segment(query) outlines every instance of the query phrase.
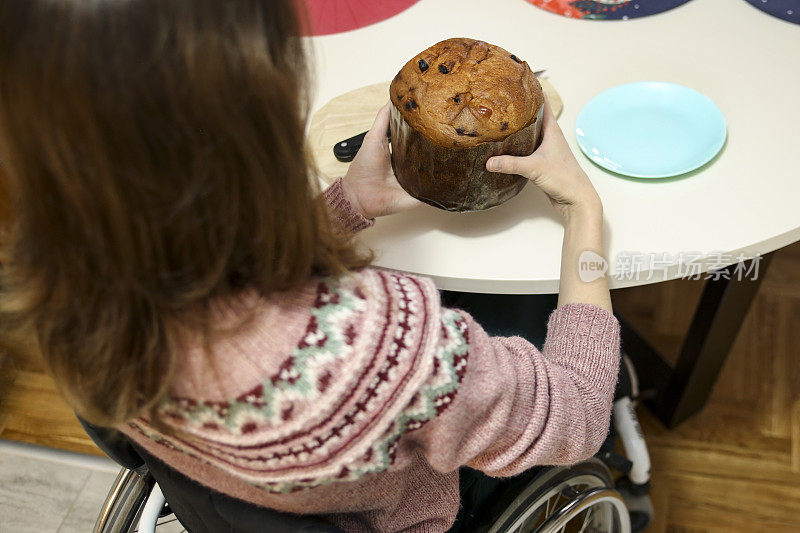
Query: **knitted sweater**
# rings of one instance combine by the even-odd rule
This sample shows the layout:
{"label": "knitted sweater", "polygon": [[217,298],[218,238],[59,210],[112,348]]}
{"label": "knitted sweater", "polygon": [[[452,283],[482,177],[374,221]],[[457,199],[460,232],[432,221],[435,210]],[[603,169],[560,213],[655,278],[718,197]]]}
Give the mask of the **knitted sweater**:
{"label": "knitted sweater", "polygon": [[[366,269],[343,277],[311,279],[302,290],[266,296],[244,293],[240,301],[220,303],[215,309],[222,321],[235,316],[242,303],[257,307],[255,318],[245,328],[218,341],[209,355],[200,344],[188,346],[180,354],[175,381],[159,409],[172,431],[163,435],[142,418],[120,429],[152,454],[186,475],[222,493],[280,511],[318,515],[347,531],[404,531],[440,533],[452,526],[459,504],[458,468],[466,465],[494,476],[512,476],[536,465],[569,464],[593,455],[606,437],[619,360],[619,324],[611,313],[596,306],[568,304],[552,312],[542,353],[521,337],[490,337],[466,312],[441,307],[438,291],[429,279],[376,269]],[[372,225],[346,203],[338,180],[325,193],[333,217],[353,231]]]}

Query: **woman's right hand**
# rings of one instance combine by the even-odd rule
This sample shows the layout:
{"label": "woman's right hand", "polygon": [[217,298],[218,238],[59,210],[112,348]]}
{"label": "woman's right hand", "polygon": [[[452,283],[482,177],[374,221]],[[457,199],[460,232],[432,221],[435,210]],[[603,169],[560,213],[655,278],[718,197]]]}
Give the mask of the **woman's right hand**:
{"label": "woman's right hand", "polygon": [[558,306],[573,303],[593,304],[608,310],[612,310],[607,279],[603,276],[584,281],[579,268],[583,252],[590,251],[599,256],[603,255],[602,230],[602,205],[599,197],[593,186],[573,155],[547,101],[544,108],[543,139],[540,147],[527,157],[501,156],[490,158],[487,164],[487,170],[521,175],[531,180],[547,194],[552,204],[560,211],[566,222],[563,242]]}
{"label": "woman's right hand", "polygon": [[523,157],[509,156],[498,156],[490,158],[487,162],[487,171],[517,174],[529,179],[546,193],[553,205],[567,218],[576,211],[602,212],[602,205],[600,199],[591,182],[575,158],[553,114],[550,104],[546,100],[543,116],[543,135],[541,144],[531,155]]}

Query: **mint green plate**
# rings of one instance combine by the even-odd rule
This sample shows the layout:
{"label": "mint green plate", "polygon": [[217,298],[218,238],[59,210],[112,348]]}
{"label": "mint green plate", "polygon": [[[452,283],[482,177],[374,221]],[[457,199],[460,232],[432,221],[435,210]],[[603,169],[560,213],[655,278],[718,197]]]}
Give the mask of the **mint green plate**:
{"label": "mint green plate", "polygon": [[701,167],[712,159],[724,145],[727,134],[726,121],[721,111],[710,98],[691,88],[669,82],[636,82],[615,87],[598,94],[583,107],[577,116],[575,132],[578,144],[583,153],[601,167],[623,175],[642,178],[660,178],[680,175]]}

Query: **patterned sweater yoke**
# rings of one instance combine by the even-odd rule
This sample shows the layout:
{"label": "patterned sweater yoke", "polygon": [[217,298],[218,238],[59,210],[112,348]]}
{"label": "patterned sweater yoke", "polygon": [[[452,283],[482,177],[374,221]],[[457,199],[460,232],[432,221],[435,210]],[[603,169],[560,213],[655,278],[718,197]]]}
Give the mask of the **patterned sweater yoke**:
{"label": "patterned sweater yoke", "polygon": [[[612,314],[598,307],[572,304],[558,308],[549,319],[547,340],[542,353],[522,338],[491,337],[465,312],[441,307],[438,291],[430,280],[376,269],[368,269],[341,277],[312,279],[300,290],[261,297],[247,291],[240,301],[219,304],[220,320],[234,320],[241,305],[256,310],[253,320],[240,330],[219,340],[208,354],[201,345],[187,345],[180,355],[175,381],[158,410],[170,431],[160,432],[143,417],[119,428],[148,451],[185,475],[217,491],[280,511],[320,515],[347,531],[446,531],[452,524],[459,505],[458,468],[467,465],[495,476],[511,476],[539,464],[566,464],[592,455],[603,441],[608,426],[619,358],[619,326]],[[352,232],[372,225],[346,203],[338,180],[325,193],[333,218]]]}

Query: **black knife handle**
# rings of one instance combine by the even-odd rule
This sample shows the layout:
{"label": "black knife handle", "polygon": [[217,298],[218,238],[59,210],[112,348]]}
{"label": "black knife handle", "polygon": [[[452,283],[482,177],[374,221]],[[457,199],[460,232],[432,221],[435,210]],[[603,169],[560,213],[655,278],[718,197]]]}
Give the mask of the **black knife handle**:
{"label": "black knife handle", "polygon": [[353,160],[361,146],[367,132],[364,132],[335,144],[333,148],[333,152],[336,159],[342,162],[349,162]]}
{"label": "black knife handle", "polygon": [[[333,152],[336,159],[342,162],[349,162],[353,160],[361,147],[367,132],[363,132],[350,138],[346,139],[335,144],[333,148]],[[387,129],[387,137],[391,139],[390,130]]]}

